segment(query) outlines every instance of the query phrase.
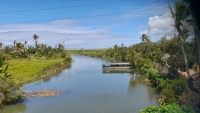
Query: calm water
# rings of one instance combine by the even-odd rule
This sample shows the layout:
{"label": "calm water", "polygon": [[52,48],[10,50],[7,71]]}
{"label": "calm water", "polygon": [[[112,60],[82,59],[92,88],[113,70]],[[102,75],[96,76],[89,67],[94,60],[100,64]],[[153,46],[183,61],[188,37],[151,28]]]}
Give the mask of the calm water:
{"label": "calm water", "polygon": [[102,64],[108,62],[99,58],[85,57],[87,56],[72,55],[73,59],[73,62],[70,69],[67,69],[63,71],[58,75],[53,76],[44,80],[39,81],[31,83],[24,85],[24,89],[30,91],[42,91],[46,89],[51,89],[60,91],[63,90],[65,91],[60,95],[51,97],[38,97],[26,99],[23,103],[5,107],[0,110],[0,113],[138,113],[138,111],[145,108],[150,105],[157,105],[157,97],[155,94],[154,89],[149,86],[144,82],[145,76],[143,75],[127,73],[114,73],[116,72],[108,73],[104,73],[102,69]]}

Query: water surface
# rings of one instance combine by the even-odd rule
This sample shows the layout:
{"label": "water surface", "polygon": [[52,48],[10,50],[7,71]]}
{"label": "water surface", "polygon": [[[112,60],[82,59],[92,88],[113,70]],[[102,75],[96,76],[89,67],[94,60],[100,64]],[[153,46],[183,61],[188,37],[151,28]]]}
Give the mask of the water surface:
{"label": "water surface", "polygon": [[48,89],[58,90],[59,91],[63,90],[64,91],[61,95],[50,97],[40,97],[28,98],[23,102],[15,105],[7,106],[0,110],[0,113],[138,113],[138,111],[145,108],[150,105],[157,105],[157,96],[156,96],[153,88],[147,85],[143,80],[147,77],[136,73],[116,72],[105,73],[102,69],[102,64],[108,62],[99,58],[94,58],[85,56],[73,55],[72,54],[73,62],[70,69],[66,69],[59,74],[43,80],[31,83],[24,85],[24,89],[30,91],[42,91]]}

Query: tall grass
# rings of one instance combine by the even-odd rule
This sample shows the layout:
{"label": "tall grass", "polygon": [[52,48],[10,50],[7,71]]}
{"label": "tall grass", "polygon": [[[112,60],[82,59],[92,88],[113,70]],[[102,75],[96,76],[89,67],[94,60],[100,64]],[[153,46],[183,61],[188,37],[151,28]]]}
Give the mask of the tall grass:
{"label": "tall grass", "polygon": [[[22,59],[12,59],[7,61],[7,62],[9,66],[8,71],[12,76],[8,79],[11,79],[15,81],[15,82],[20,84],[29,82],[30,81],[47,76],[49,76],[55,72],[61,70],[60,68],[63,68],[67,66],[65,65],[70,65],[71,61],[71,57],[67,57],[65,58],[58,58],[50,59],[40,58]],[[51,69],[51,73],[50,71]]]}

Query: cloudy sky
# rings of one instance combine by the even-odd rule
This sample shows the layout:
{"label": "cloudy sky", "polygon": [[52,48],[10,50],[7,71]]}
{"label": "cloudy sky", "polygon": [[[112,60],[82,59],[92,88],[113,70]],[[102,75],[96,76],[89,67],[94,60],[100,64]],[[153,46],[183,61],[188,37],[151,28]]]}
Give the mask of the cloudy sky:
{"label": "cloudy sky", "polygon": [[[55,47],[58,43],[62,43],[64,42],[66,49],[78,49],[82,48],[86,49],[101,48],[106,48],[111,47],[115,44],[123,44],[127,46],[137,43],[142,42],[140,37],[144,32],[146,35],[149,25],[151,28],[151,40],[156,41],[166,34],[173,34],[174,32],[173,24],[167,2],[167,0],[97,0],[42,0],[0,0],[0,41],[5,45],[12,45],[14,40],[18,42],[22,42],[27,41],[29,45],[34,45],[33,34],[37,34],[39,37],[38,43],[43,43]],[[170,2],[173,6],[174,0],[170,0]]]}

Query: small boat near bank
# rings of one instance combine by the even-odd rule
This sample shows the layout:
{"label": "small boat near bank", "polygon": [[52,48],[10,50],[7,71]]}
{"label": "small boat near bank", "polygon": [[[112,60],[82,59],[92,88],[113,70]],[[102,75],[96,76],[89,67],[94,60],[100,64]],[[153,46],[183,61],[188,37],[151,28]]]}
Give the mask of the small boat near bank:
{"label": "small boat near bank", "polygon": [[108,64],[104,64],[101,66],[105,69],[130,69],[131,67],[130,63],[106,63]]}

